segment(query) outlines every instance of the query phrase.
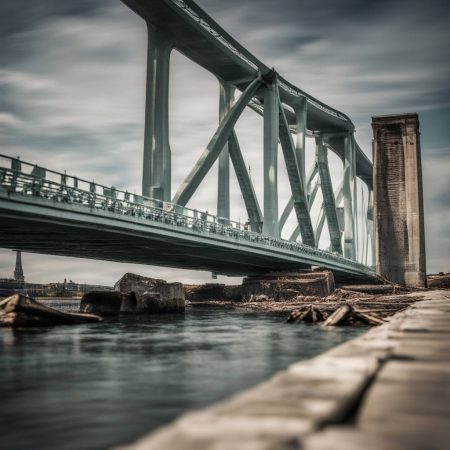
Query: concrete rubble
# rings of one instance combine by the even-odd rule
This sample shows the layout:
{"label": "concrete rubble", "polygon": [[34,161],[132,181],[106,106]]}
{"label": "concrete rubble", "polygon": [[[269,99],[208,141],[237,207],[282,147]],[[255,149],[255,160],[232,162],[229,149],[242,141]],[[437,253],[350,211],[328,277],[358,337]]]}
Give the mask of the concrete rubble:
{"label": "concrete rubble", "polygon": [[185,285],[186,299],[192,302],[213,301],[217,300],[224,301],[262,301],[266,300],[277,301],[286,301],[301,296],[310,296],[325,297],[331,294],[335,288],[334,278],[332,272],[328,271],[303,271],[305,272],[287,273],[275,273],[258,276],[245,277],[241,285],[228,286],[223,284],[216,284],[210,283],[198,286],[192,285]]}
{"label": "concrete rubble", "polygon": [[151,278],[129,273],[126,273],[114,286],[114,291],[96,291],[85,294],[82,299],[80,305],[80,311],[87,312],[94,312],[101,315],[142,314],[179,313],[185,311],[185,299],[183,285],[180,283],[168,283],[164,280]]}

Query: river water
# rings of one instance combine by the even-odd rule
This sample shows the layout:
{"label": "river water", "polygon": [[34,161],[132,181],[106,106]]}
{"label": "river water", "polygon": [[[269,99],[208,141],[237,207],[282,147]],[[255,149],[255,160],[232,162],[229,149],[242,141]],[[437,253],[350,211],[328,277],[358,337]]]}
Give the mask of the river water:
{"label": "river water", "polygon": [[0,448],[7,450],[97,450],[132,441],[190,409],[201,408],[264,380],[293,362],[314,356],[365,331],[365,328],[349,327],[326,329],[316,325],[284,323],[285,317],[268,313],[249,313],[214,307],[191,307],[182,315],[127,317],[96,324],[15,330],[0,329]]}

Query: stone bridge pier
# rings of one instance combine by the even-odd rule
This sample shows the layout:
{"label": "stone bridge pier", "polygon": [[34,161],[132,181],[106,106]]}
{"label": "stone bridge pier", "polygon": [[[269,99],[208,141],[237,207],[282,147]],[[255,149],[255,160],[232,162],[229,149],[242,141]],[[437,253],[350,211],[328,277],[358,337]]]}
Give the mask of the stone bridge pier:
{"label": "stone bridge pier", "polygon": [[420,147],[419,121],[416,113],[372,117],[373,137],[373,161],[375,241],[376,246],[375,253],[377,272],[391,281],[410,287],[426,287],[426,270],[424,224],[422,177]]}

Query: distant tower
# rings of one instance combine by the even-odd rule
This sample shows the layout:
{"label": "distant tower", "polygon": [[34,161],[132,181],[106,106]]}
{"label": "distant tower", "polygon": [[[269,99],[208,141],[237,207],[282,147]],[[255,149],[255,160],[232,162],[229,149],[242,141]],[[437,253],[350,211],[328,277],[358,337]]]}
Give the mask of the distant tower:
{"label": "distant tower", "polygon": [[14,273],[14,278],[17,282],[24,283],[25,279],[22,266],[21,253],[22,252],[18,250],[17,252],[16,250],[16,263]]}
{"label": "distant tower", "polygon": [[372,117],[373,134],[374,188],[375,250],[377,272],[393,282],[410,287],[426,287],[426,269],[422,178],[419,124],[418,115],[414,113]]}

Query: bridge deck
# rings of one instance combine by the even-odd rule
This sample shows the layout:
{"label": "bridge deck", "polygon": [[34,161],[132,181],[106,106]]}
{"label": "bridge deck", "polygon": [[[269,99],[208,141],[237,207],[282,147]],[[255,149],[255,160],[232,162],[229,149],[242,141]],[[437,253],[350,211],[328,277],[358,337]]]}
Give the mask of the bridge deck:
{"label": "bridge deck", "polygon": [[246,275],[287,270],[299,270],[313,265],[327,267],[341,274],[367,275],[374,276],[374,272],[368,267],[335,254],[301,244],[271,237],[250,230],[248,225],[214,216],[174,204],[132,194],[45,169],[19,160],[0,156],[10,162],[11,168],[0,167],[0,247],[50,254],[211,271],[231,275]]}
{"label": "bridge deck", "polygon": [[253,239],[251,233],[247,236],[239,231],[223,234],[218,224],[216,231],[210,226],[203,225],[197,229],[174,224],[168,219],[169,213],[153,219],[129,216],[110,211],[90,208],[84,205],[58,203],[48,198],[25,197],[20,194],[8,194],[0,190],[0,247],[40,253],[115,261],[211,271],[231,275],[245,275],[263,273],[273,270],[299,270],[313,265],[329,267],[339,273],[365,274],[371,271],[367,268],[327,253],[313,249],[302,251],[287,242],[285,248],[269,243],[269,238]]}

